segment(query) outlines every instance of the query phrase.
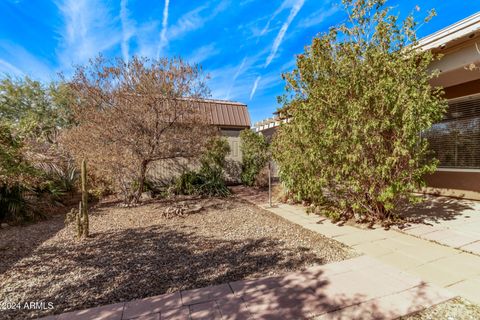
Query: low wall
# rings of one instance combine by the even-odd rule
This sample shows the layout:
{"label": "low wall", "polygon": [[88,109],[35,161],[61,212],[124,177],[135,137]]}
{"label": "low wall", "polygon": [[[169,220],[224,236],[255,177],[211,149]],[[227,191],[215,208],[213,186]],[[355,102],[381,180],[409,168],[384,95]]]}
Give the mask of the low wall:
{"label": "low wall", "polygon": [[428,187],[423,191],[425,192],[448,196],[458,197],[478,200],[480,197],[480,172],[474,171],[450,171],[438,170],[431,175],[425,177]]}

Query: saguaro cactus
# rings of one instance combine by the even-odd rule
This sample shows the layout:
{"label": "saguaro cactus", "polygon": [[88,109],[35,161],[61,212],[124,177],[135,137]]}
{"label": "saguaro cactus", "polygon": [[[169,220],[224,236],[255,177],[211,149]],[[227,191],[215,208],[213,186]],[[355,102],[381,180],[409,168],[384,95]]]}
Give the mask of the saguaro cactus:
{"label": "saguaro cactus", "polygon": [[81,201],[79,204],[79,209],[76,221],[77,225],[77,234],[79,238],[84,237],[88,237],[89,233],[88,203],[87,182],[87,171],[86,160],[84,159],[81,166],[81,190],[82,194]]}

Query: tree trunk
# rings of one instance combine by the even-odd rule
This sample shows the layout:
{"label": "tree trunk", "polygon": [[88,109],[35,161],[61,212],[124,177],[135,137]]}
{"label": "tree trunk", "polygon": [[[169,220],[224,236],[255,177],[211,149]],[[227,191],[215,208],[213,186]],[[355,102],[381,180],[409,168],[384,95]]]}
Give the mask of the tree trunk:
{"label": "tree trunk", "polygon": [[143,192],[144,191],[144,187],[146,176],[146,171],[148,163],[148,161],[144,160],[141,164],[139,176],[138,181],[139,185],[138,188],[134,201],[135,203],[139,203]]}
{"label": "tree trunk", "polygon": [[81,177],[82,199],[82,213],[81,211],[82,219],[82,236],[84,237],[88,237],[89,235],[89,227],[88,206],[88,202],[87,179],[87,166],[85,158],[82,162],[81,173]]}

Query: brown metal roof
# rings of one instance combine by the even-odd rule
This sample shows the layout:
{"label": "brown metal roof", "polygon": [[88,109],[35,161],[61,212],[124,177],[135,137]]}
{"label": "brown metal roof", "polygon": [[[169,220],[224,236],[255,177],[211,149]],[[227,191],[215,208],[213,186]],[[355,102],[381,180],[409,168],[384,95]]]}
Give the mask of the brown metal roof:
{"label": "brown metal roof", "polygon": [[237,102],[218,100],[211,100],[205,99],[203,100],[196,100],[194,103],[198,105],[201,111],[206,113],[211,123],[217,126],[232,127],[244,127],[249,128],[251,124],[248,110],[247,105]]}

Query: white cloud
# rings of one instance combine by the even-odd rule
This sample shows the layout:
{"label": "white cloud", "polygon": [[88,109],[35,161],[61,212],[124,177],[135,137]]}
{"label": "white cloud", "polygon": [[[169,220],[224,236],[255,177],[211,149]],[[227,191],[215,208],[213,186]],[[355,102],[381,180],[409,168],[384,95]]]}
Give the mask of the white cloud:
{"label": "white cloud", "polygon": [[[250,95],[252,92],[252,84],[254,84],[259,74],[258,69],[264,67],[252,65],[252,58],[248,57],[243,68],[234,83],[232,81],[239,69],[239,65],[233,65],[225,66],[221,68],[213,70],[208,70],[211,78],[208,83],[208,84],[211,89],[213,98],[240,101],[245,102],[249,100]],[[282,79],[276,70],[271,72],[262,74],[261,80],[258,80],[256,91],[254,95],[258,96],[258,91],[260,87],[264,91],[282,83]]]}
{"label": "white cloud", "polygon": [[34,79],[47,81],[54,79],[55,75],[56,75],[53,69],[47,62],[32,54],[23,47],[19,45],[6,41],[2,41],[0,44],[0,55],[3,59],[0,59],[0,71],[15,76],[21,76],[28,75]]}
{"label": "white cloud", "polygon": [[328,9],[322,9],[315,12],[299,22],[298,25],[299,28],[306,28],[319,25],[320,24],[326,19],[331,16],[340,11],[340,7],[338,5],[334,5]]}
{"label": "white cloud", "polygon": [[166,47],[168,43],[167,34],[168,21],[169,13],[169,0],[165,0],[162,22],[162,27],[160,35],[160,43],[157,52],[157,60],[160,56],[160,55],[165,47]]}
{"label": "white cloud", "polygon": [[214,43],[213,43],[206,45],[199,48],[194,51],[193,52],[193,53],[188,56],[187,60],[191,62],[192,63],[197,63],[199,64],[208,59],[220,53],[220,50],[216,47]]}
{"label": "white cloud", "polygon": [[127,8],[127,4],[128,0],[121,0],[120,5],[120,16],[122,28],[122,38],[121,47],[123,59],[128,62],[130,56],[129,51],[129,41],[131,37],[134,33],[134,29],[131,27],[129,19],[129,13]]}
{"label": "white cloud", "polygon": [[202,11],[208,7],[204,5],[188,12],[178,19],[178,21],[170,28],[169,33],[169,38],[173,39],[178,38],[188,32],[194,30],[201,28],[208,19],[208,18],[201,15]]}
{"label": "white cloud", "polygon": [[72,64],[83,63],[96,56],[100,53],[120,43],[123,39],[121,31],[115,23],[116,21],[102,1],[97,0],[60,0],[56,3],[63,19],[63,28],[59,32],[61,39],[61,44],[59,50],[59,58],[61,65],[64,69],[70,69]]}
{"label": "white cloud", "polygon": [[267,22],[267,23],[260,33],[260,36],[262,36],[268,32],[270,30],[268,30],[271,23],[276,17],[277,15],[285,9],[288,8],[290,0],[286,0],[284,1],[283,1],[281,5],[271,16]]}
{"label": "white cloud", "polygon": [[24,72],[6,61],[0,59],[0,74],[2,75],[4,74],[12,76],[20,76],[18,77],[24,76]]}
{"label": "white cloud", "polygon": [[298,13],[302,7],[304,3],[304,0],[297,0],[293,5],[290,11],[290,13],[287,19],[282,26],[274,41],[268,57],[267,58],[265,63],[265,67],[267,67],[272,61],[275,56],[289,26]]}
{"label": "white cloud", "polygon": [[231,90],[235,84],[235,82],[240,74],[244,71],[245,64],[247,60],[247,57],[245,57],[235,73],[232,80],[229,88],[227,92],[226,98],[227,100],[230,99]]}
{"label": "white cloud", "polygon": [[259,81],[261,80],[261,76],[258,76],[255,81],[253,85],[252,90],[251,90],[249,99],[252,100],[253,97],[257,89]]}
{"label": "white cloud", "polygon": [[179,38],[189,32],[202,28],[205,24],[227,8],[229,1],[221,1],[216,7],[212,9],[207,5],[203,5],[192,10],[188,12],[178,19],[178,21],[169,29],[168,34],[168,38],[171,40]]}

